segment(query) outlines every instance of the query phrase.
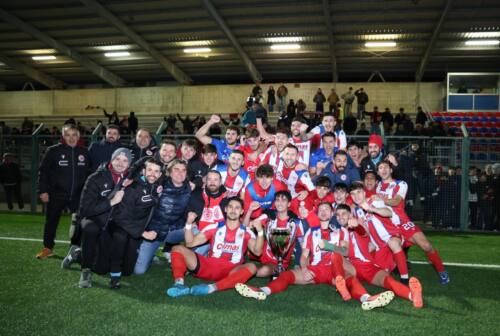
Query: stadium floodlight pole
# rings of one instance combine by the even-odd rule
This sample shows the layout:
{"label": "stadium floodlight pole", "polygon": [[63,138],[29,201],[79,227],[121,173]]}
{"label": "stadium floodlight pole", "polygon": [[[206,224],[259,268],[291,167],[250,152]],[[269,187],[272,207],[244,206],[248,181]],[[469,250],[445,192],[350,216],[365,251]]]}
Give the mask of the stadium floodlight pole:
{"label": "stadium floodlight pole", "polygon": [[99,122],[96,126],[91,135],[91,142],[97,142],[99,134],[103,126],[102,122]]}
{"label": "stadium floodlight pole", "polygon": [[464,123],[461,123],[461,128],[463,136],[462,140],[461,153],[461,168],[462,174],[461,179],[461,187],[460,218],[460,227],[463,231],[467,230],[468,225],[469,221],[469,193],[465,191],[469,191],[469,180],[468,175],[470,160],[470,138],[466,127]]}
{"label": "stadium floodlight pole", "polygon": [[155,133],[155,137],[154,135],[157,145],[161,144],[162,136],[163,131],[167,128],[167,124],[166,121],[162,121],[157,130]]}

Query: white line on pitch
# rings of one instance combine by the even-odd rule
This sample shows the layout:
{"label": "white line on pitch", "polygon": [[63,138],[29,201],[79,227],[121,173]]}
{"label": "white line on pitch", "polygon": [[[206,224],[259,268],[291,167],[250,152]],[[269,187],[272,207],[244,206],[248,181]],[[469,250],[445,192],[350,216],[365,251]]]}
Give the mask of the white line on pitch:
{"label": "white line on pitch", "polygon": [[[40,242],[44,242],[43,241],[42,239],[26,238],[10,237],[4,237],[0,236],[0,240],[4,240],[23,241]],[[59,240],[55,240],[56,244],[57,243],[69,244],[70,242],[71,241]]]}
{"label": "white line on pitch", "polygon": [[[466,263],[444,262],[444,265],[449,266],[463,267],[472,268],[483,268],[496,269],[500,269],[500,265],[492,264],[482,264]],[[0,240],[24,241],[39,242],[43,242],[43,239],[26,238],[12,237],[4,237],[0,236]],[[408,262],[415,264],[429,264],[429,262],[423,261],[410,261]],[[57,243],[69,244],[71,241],[59,240],[54,241]]]}
{"label": "white line on pitch", "polygon": [[[484,264],[464,263],[446,262],[442,263],[447,266],[465,267],[472,268],[485,268],[496,269],[500,269],[500,265],[492,264]],[[429,262],[423,261],[413,261],[409,260],[410,263],[415,264],[430,264]]]}

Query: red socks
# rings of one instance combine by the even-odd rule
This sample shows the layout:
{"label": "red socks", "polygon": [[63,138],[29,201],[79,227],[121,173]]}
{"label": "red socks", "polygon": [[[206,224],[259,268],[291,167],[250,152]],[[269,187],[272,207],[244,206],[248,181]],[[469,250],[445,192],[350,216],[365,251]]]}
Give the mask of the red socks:
{"label": "red socks", "polygon": [[397,281],[389,275],[387,275],[384,280],[383,285],[384,288],[391,290],[398,296],[404,299],[409,300],[410,300],[410,290],[408,287]]}
{"label": "red socks", "polygon": [[171,255],[171,264],[174,281],[178,279],[183,279],[187,268],[184,256],[182,253],[178,252],[172,252]]}
{"label": "red socks", "polygon": [[346,285],[350,293],[353,298],[359,301],[363,295],[368,294],[366,290],[357,278],[353,276],[346,279]]}
{"label": "red socks", "polygon": [[340,275],[341,276],[345,278],[345,274],[343,266],[343,256],[338,253],[333,253],[332,256],[332,269],[334,277],[334,278]]}
{"label": "red socks", "polygon": [[401,251],[397,253],[393,253],[394,259],[397,267],[400,274],[401,278],[408,278],[408,269],[406,256],[403,250],[401,250]]}
{"label": "red socks", "polygon": [[437,251],[438,250],[434,250],[431,252],[426,253],[428,259],[433,265],[433,266],[437,272],[441,272],[445,271],[445,268],[441,259]]}
{"label": "red socks", "polygon": [[288,286],[295,283],[295,276],[293,272],[291,271],[286,271],[282,273],[281,273],[279,277],[268,284],[267,286],[271,291],[273,294],[286,290]]}
{"label": "red socks", "polygon": [[248,281],[254,274],[254,273],[249,270],[248,267],[244,267],[230,274],[226,277],[222,279],[215,283],[218,292],[219,291],[225,290],[227,289],[234,288],[237,283],[244,283]]}

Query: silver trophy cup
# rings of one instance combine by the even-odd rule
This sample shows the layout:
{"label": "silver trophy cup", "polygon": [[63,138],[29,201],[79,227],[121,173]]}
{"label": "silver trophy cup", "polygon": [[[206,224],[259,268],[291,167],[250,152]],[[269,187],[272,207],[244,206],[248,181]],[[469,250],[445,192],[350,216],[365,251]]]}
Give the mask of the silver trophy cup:
{"label": "silver trophy cup", "polygon": [[273,275],[273,279],[277,277],[281,273],[285,270],[283,266],[283,260],[287,255],[290,249],[295,241],[297,229],[296,231],[296,225],[292,224],[287,228],[272,228],[267,231],[267,240],[272,252],[277,259],[278,260],[278,264]]}

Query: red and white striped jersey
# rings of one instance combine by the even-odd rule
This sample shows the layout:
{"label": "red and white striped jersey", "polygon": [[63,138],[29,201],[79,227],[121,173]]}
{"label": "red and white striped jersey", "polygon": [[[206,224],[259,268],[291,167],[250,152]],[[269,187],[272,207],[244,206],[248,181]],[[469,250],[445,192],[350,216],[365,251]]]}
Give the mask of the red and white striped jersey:
{"label": "red and white striped jersey", "polygon": [[201,232],[203,232],[210,243],[209,257],[220,258],[235,264],[239,264],[243,262],[246,253],[249,240],[256,238],[254,233],[248,228],[243,225],[241,225],[235,229],[231,230],[223,221],[218,223],[209,225],[204,228]]}
{"label": "red and white striped jersey", "polygon": [[309,264],[313,266],[318,265],[324,265],[326,266],[331,265],[332,261],[331,261],[333,252],[322,250],[319,245],[319,242],[324,239],[335,245],[339,245],[340,241],[344,240],[347,233],[346,229],[323,229],[319,226],[309,228],[304,237],[303,245],[303,249],[307,249],[310,251],[309,258]]}
{"label": "red and white striped jersey", "polygon": [[289,191],[290,191],[292,198],[296,197],[298,193],[304,190],[313,191],[315,187],[307,170],[296,170],[298,162],[291,168],[285,166],[284,161],[280,159],[276,172],[276,178],[280,181],[287,185]]}
{"label": "red and white striped jersey", "polygon": [[[392,182],[386,183],[378,182],[377,185],[376,192],[380,195],[389,199],[392,199],[399,195],[403,200],[396,207],[392,207],[400,219],[401,225],[410,221],[409,217],[405,211],[405,200],[408,189],[408,185],[405,181],[397,180],[393,180]],[[400,223],[394,223],[399,225]]]}

